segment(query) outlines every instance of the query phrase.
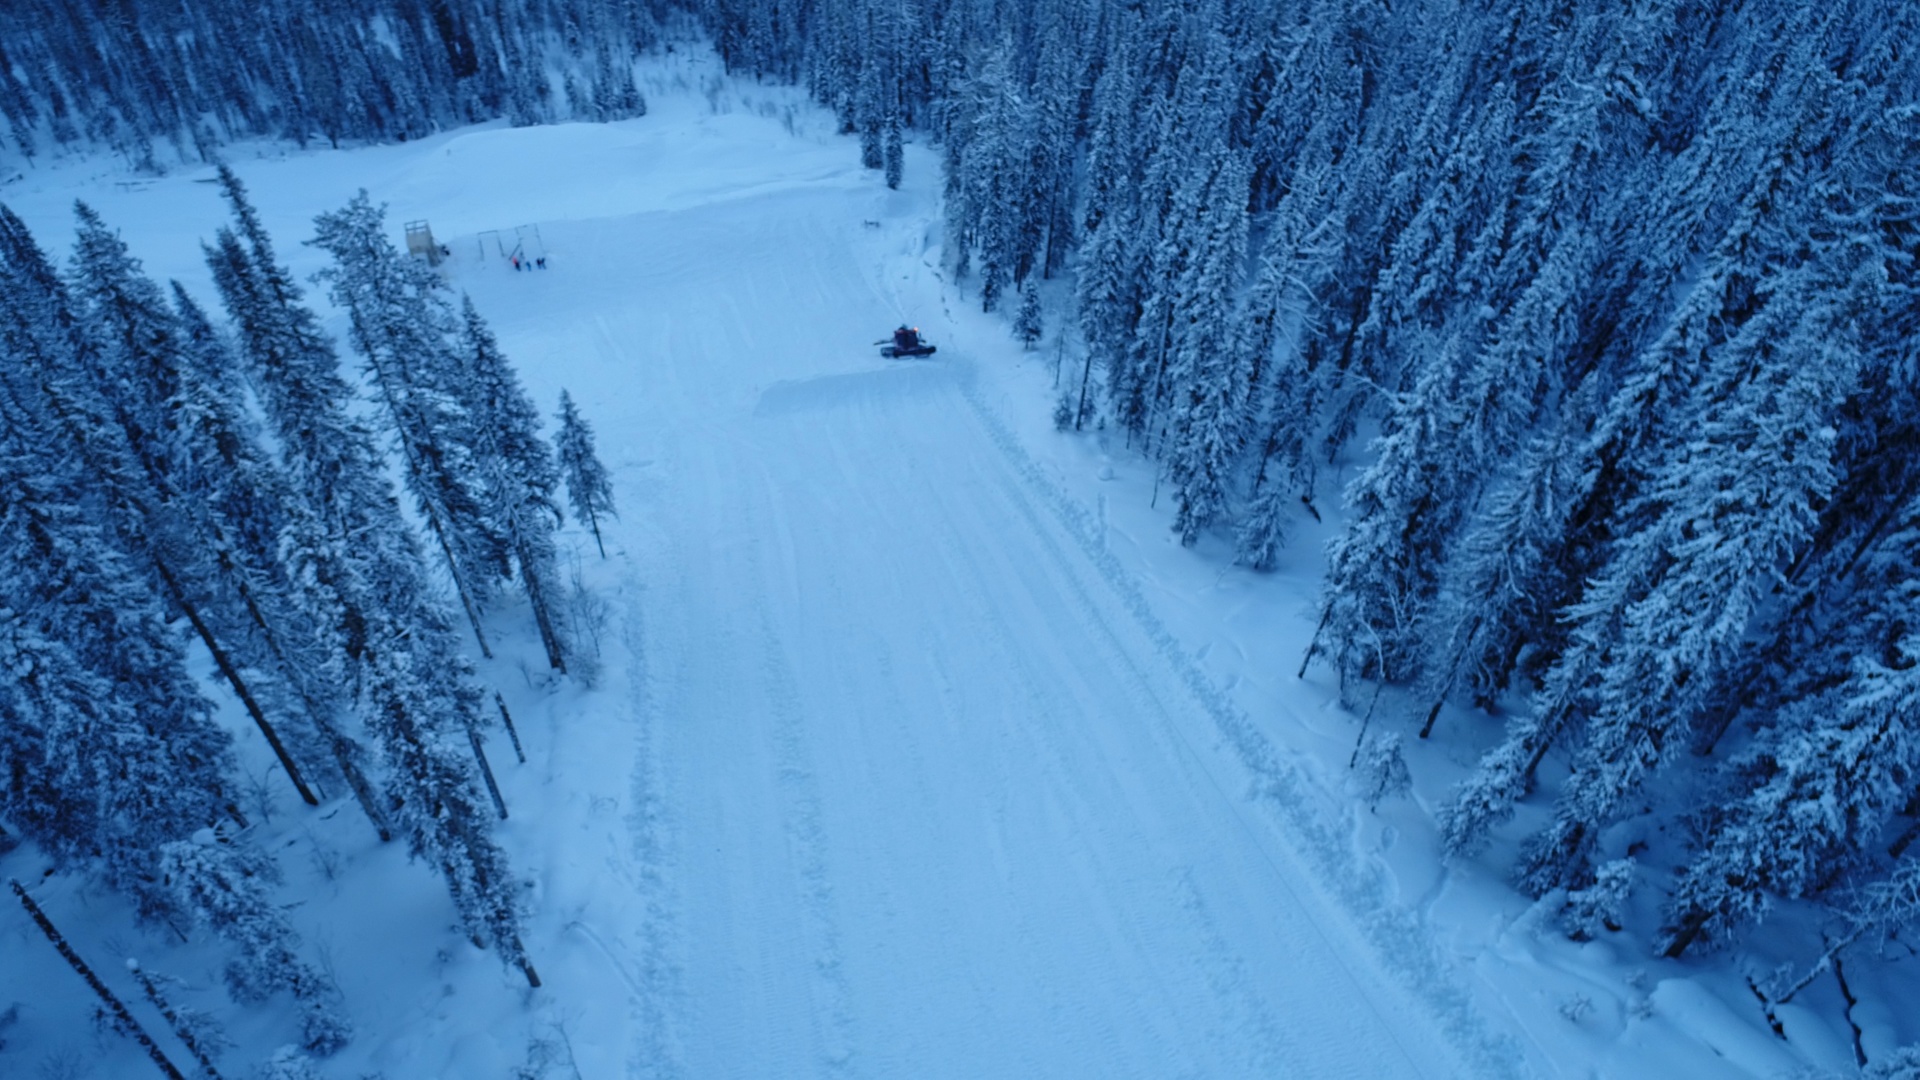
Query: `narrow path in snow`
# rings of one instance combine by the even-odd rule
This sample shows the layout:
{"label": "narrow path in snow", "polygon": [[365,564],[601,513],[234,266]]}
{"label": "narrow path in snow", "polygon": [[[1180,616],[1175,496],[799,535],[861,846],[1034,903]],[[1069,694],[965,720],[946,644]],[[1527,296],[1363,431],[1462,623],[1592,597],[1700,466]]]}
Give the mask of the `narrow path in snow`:
{"label": "narrow path in snow", "polygon": [[795,190],[756,196],[757,207],[696,208],[632,219],[627,235],[578,239],[647,253],[623,283],[645,299],[624,306],[580,298],[606,317],[574,331],[593,363],[622,374],[634,400],[598,403],[608,431],[631,424],[659,451],[625,517],[643,517],[659,541],[635,573],[646,626],[634,713],[643,736],[630,825],[645,932],[629,1066],[633,1076],[1440,1076],[1452,1069],[1445,1044],[1365,958],[1365,947],[1245,795],[1250,780],[1221,746],[1213,722],[1013,458],[970,386],[970,357],[951,342],[933,362],[889,365],[858,345],[887,330],[897,313],[864,274],[854,203],[843,192]]}

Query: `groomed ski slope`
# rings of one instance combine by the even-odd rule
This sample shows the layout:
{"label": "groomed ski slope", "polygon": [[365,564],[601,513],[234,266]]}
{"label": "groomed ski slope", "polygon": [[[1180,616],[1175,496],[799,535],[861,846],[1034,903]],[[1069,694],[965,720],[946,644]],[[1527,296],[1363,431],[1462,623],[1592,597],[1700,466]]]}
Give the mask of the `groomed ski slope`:
{"label": "groomed ski slope", "polygon": [[633,571],[646,585],[627,632],[646,664],[634,721],[649,733],[640,767],[653,813],[634,822],[638,870],[663,882],[664,950],[679,978],[641,985],[642,1010],[665,1029],[631,1059],[641,1072],[691,1076],[1447,1075],[1449,1057],[1427,1023],[1371,967],[1305,870],[1245,799],[1246,778],[1221,759],[1209,719],[1002,446],[969,389],[974,359],[956,342],[933,363],[885,365],[859,346],[898,312],[864,257],[860,223],[843,192],[800,190],[759,197],[757,214],[724,205],[640,219],[628,239],[657,265],[633,283],[651,301],[598,320],[574,347],[636,375],[631,393],[600,407],[607,426],[657,430],[648,499],[630,511],[659,531]]}
{"label": "groomed ski slope", "polygon": [[[538,290],[544,354],[521,361],[540,383],[563,372],[606,433],[629,433],[648,449],[621,470],[629,718],[641,738],[620,872],[642,905],[602,904],[622,940],[646,945],[608,959],[633,971],[628,1075],[704,1077],[1274,1076],[1433,1077],[1455,1074],[1454,1058],[1421,1009],[1384,977],[1285,841],[1246,798],[1249,779],[1223,752],[1212,720],[1035,483],[974,386],[980,357],[941,315],[940,288],[918,246],[934,213],[925,158],[909,193],[889,196],[844,152],[830,172],[614,220],[545,230],[557,262],[548,275],[492,276],[488,288]],[[885,362],[867,343],[911,317],[943,347],[931,362]]]}

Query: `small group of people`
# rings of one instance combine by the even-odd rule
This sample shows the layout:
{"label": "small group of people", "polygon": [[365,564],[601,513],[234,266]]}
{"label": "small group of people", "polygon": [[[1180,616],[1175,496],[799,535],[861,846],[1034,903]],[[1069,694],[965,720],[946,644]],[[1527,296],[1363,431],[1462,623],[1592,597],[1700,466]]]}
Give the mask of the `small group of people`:
{"label": "small group of people", "polygon": [[517,254],[510,257],[513,268],[517,271],[523,270],[546,269],[546,256],[532,257]]}

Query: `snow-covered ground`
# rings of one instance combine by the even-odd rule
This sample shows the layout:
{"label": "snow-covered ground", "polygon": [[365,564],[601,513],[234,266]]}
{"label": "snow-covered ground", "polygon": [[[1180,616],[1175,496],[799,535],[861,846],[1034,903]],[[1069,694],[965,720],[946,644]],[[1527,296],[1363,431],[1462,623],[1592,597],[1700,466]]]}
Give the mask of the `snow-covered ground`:
{"label": "snow-covered ground", "polygon": [[[1851,1062],[1847,1035],[1823,1000],[1784,1011],[1791,1043],[1769,1034],[1739,978],[1652,961],[1641,942],[1570,944],[1488,864],[1442,869],[1426,812],[1467,764],[1467,749],[1420,748],[1414,799],[1358,807],[1342,773],[1357,725],[1317,670],[1299,682],[1325,531],[1305,520],[1279,573],[1232,570],[1219,546],[1174,544],[1146,465],[1103,435],[1051,431],[1054,340],[1030,354],[941,273],[937,159],[910,146],[907,184],[893,193],[797,91],[723,79],[707,57],[681,52],[648,65],[649,117],[619,124],[469,129],[409,144],[334,152],[236,148],[232,159],[297,273],[318,268],[309,222],[365,186],[399,225],[423,217],[450,251],[449,282],[472,295],[546,411],[567,387],[594,424],[621,503],[603,561],[584,532],[570,531],[581,577],[602,603],[596,685],[547,679],[529,619],[509,607],[492,614],[499,656],[481,671],[515,711],[529,760],[516,766],[502,736],[489,747],[514,814],[501,833],[529,887],[530,950],[547,984],[534,992],[455,934],[443,888],[338,801],[308,812],[280,789],[250,728],[233,726],[266,797],[259,842],[281,853],[292,916],[347,993],[359,1038],[325,1067],[329,1077],[501,1077],[522,1066],[552,1077],[1025,1076],[1740,1076]],[[119,227],[155,277],[178,277],[215,307],[198,247],[226,218],[204,167],[149,180],[97,161],[44,167],[0,188],[48,247],[65,252],[77,195]],[[86,991],[10,901],[0,906],[0,1002],[1,1076],[133,1076],[149,1068],[126,1042],[89,1026]],[[291,1035],[285,1015],[223,1005],[214,954],[132,926],[114,898],[57,878],[35,893],[123,997],[139,998],[121,963],[128,955],[185,980],[177,995],[229,1019],[235,1077]],[[941,346],[931,361],[887,362],[868,344],[906,320]],[[1869,1038],[1891,1042],[1909,1022],[1866,1005]],[[498,254],[517,237],[550,268],[517,273]],[[0,873],[37,878],[31,851],[0,858]]]}

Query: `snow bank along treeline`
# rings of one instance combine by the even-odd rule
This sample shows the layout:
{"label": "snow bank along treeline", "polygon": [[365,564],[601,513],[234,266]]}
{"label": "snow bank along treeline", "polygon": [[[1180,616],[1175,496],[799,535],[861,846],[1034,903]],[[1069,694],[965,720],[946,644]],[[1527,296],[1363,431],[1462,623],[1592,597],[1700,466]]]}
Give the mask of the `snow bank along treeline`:
{"label": "snow bank along treeline", "polygon": [[[1914,261],[1920,190],[1920,7],[1872,2],[1424,2],[1209,0],[1188,5],[1056,0],[1024,4],[709,1],[703,11],[726,59],[738,68],[804,80],[866,138],[869,165],[896,124],[928,127],[945,153],[949,258],[987,306],[1071,266],[1087,363],[1056,412],[1062,426],[1113,425],[1165,468],[1185,542],[1217,529],[1256,568],[1272,563],[1294,518],[1329,496],[1328,463],[1365,450],[1331,559],[1316,653],[1349,684],[1383,680],[1408,692],[1407,727],[1428,735],[1442,703],[1531,695],[1442,815],[1449,846],[1470,853],[1511,818],[1550,760],[1571,766],[1515,868],[1527,890],[1615,908],[1624,889],[1661,889],[1668,955],[1751,928],[1777,897],[1824,897],[1845,914],[1841,942],[1890,931],[1920,915],[1920,592],[1920,335]],[[1631,842],[1648,816],[1690,838],[1685,866],[1635,865]]]}
{"label": "snow bank along treeline", "polygon": [[558,613],[554,539],[563,480],[583,516],[610,511],[607,480],[576,411],[564,401],[557,456],[538,435],[539,417],[474,306],[456,307],[437,273],[396,249],[366,195],[318,219],[316,244],[334,256],[324,278],[366,369],[375,412],[393,443],[426,540],[403,518],[374,429],[362,420],[336,351],[273,249],[235,174],[219,174],[235,218],[205,250],[232,328],[222,332],[177,284],[170,295],[146,275],[114,231],[82,203],[73,265],[58,272],[12,212],[0,206],[0,671],[0,823],[30,839],[57,869],[89,873],[131,898],[140,914],[183,933],[204,924],[233,944],[228,989],[243,1003],[287,990],[303,1005],[305,1049],[328,1054],[349,1038],[332,981],[310,961],[268,889],[276,864],[245,835],[233,752],[171,626],[183,617],[276,755],[286,779],[310,805],[319,789],[350,793],[381,840],[399,838],[447,883],[462,931],[540,985],[521,941],[520,885],[490,831],[493,813],[505,817],[480,741],[505,706],[484,695],[461,648],[459,625],[429,567],[444,564],[485,654],[478,612],[510,586],[524,592],[552,668],[564,672],[573,648]]}

